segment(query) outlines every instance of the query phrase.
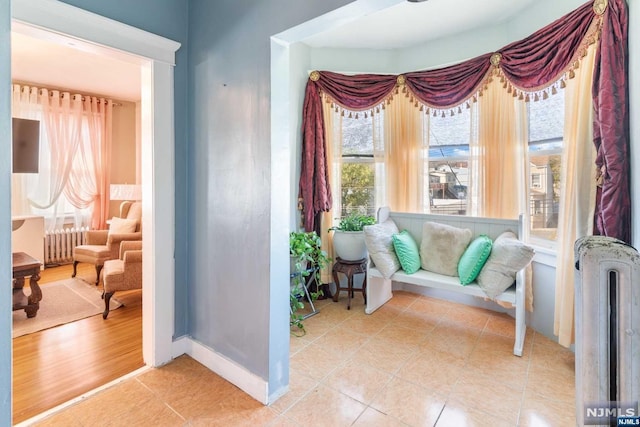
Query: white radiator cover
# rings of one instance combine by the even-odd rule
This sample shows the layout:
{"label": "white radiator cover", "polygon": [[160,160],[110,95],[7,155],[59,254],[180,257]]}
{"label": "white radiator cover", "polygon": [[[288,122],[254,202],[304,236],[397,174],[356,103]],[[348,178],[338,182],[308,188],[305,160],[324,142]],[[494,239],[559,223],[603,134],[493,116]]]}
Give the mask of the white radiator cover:
{"label": "white radiator cover", "polygon": [[45,264],[50,265],[71,263],[73,260],[73,249],[77,246],[85,244],[87,227],[72,228],[74,227],[45,232],[44,240],[44,254]]}
{"label": "white radiator cover", "polygon": [[577,240],[575,244],[576,273],[575,278],[575,323],[576,397],[577,425],[582,426],[585,420],[585,404],[613,402],[638,402],[640,398],[640,256],[635,249],[618,240],[601,236],[589,236]]}

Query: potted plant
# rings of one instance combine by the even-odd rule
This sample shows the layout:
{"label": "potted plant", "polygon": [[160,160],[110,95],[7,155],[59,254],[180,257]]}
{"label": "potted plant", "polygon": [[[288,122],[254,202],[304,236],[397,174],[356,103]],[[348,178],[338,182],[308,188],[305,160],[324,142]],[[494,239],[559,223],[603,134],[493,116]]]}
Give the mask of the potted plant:
{"label": "potted plant", "polygon": [[307,286],[307,282],[311,281],[315,284],[315,288],[309,294],[312,300],[316,300],[322,293],[320,286],[320,270],[328,265],[330,260],[326,252],[322,250],[320,237],[314,232],[290,232],[290,275],[291,279],[290,294],[290,326],[297,329],[303,336],[305,332],[303,323],[304,317],[297,312],[304,307],[303,299],[305,295],[305,291],[303,287]]}
{"label": "potted plant", "polygon": [[336,256],[346,261],[355,261],[368,257],[363,230],[365,226],[375,224],[375,216],[363,214],[353,212],[345,217],[341,218],[338,225],[330,228],[329,231],[334,231],[333,242],[334,249]]}

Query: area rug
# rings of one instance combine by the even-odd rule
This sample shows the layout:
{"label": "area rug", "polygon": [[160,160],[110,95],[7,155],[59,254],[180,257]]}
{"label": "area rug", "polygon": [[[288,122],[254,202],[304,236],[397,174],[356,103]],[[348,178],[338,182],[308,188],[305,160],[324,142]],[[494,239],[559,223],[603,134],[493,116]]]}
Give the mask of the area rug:
{"label": "area rug", "polygon": [[[13,311],[13,338],[32,333],[99,314],[104,311],[104,301],[101,297],[102,293],[101,287],[97,287],[78,278],[71,278],[49,283],[40,286],[43,296],[36,317],[28,319],[24,310]],[[116,299],[111,297],[110,310],[114,310],[123,305]],[[29,289],[25,287],[25,294],[29,294]]]}

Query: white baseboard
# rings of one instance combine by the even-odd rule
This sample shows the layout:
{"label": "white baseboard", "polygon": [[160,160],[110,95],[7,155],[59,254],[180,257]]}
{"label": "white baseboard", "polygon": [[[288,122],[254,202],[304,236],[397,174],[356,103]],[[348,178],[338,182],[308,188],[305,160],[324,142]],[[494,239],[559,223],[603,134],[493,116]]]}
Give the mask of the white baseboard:
{"label": "white baseboard", "polygon": [[186,354],[236,386],[258,401],[265,405],[269,404],[268,386],[268,382],[262,378],[250,372],[243,367],[232,361],[208,347],[188,336],[176,339],[173,343],[172,350],[173,358]]}

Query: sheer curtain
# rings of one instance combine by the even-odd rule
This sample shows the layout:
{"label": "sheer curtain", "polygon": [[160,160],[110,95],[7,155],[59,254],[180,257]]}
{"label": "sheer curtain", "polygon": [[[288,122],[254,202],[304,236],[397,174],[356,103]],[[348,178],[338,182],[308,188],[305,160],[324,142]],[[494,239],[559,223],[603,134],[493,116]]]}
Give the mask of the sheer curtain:
{"label": "sheer curtain", "polygon": [[69,176],[68,184],[64,190],[65,196],[75,207],[83,209],[91,208],[91,228],[96,229],[105,227],[108,214],[108,205],[107,190],[110,180],[109,173],[111,153],[111,140],[112,102],[94,97],[74,95],[74,98],[80,98],[84,115],[82,134],[77,154],[73,159],[73,163]]}
{"label": "sheer curtain", "polygon": [[108,208],[108,188],[111,141],[111,113],[112,105],[110,101],[41,88],[14,85],[12,100],[13,117],[41,120],[39,174],[13,174],[12,214],[17,215],[37,214],[45,216],[45,228],[50,231],[63,228],[64,224],[69,221],[68,215],[72,214],[74,226],[91,226],[95,228],[105,228]]}
{"label": "sheer curtain", "polygon": [[559,248],[557,254],[554,333],[558,336],[560,344],[568,347],[573,341],[574,331],[574,243],[577,238],[593,234],[593,222],[596,196],[595,163],[596,152],[593,142],[593,109],[591,88],[595,56],[595,46],[590,46],[586,57],[582,59],[580,67],[575,73],[575,78],[568,81],[565,91],[565,119],[561,182],[562,194],[559,214],[558,235]]}

